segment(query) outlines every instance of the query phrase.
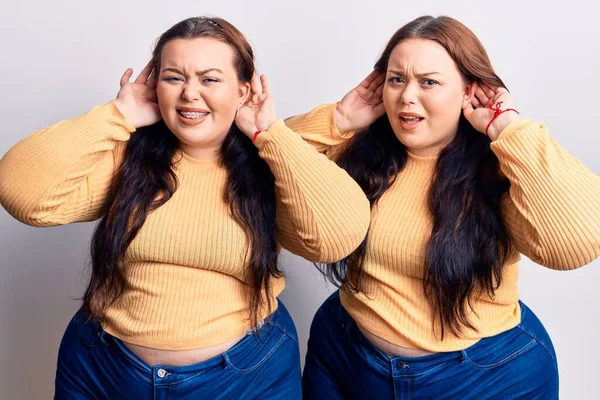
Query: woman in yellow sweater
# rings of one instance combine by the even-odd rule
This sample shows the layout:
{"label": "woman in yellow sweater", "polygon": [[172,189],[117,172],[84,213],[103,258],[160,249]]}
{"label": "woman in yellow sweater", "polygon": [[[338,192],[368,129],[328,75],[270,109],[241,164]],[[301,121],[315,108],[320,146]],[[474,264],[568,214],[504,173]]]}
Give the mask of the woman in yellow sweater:
{"label": "woman in yellow sweater", "polygon": [[135,399],[158,398],[187,399],[300,399],[301,380],[297,335],[291,317],[277,298],[285,284],[276,260],[281,246],[314,262],[333,262],[350,254],[361,243],[369,226],[369,204],[359,186],[349,175],[278,120],[266,79],[255,78],[253,51],[241,32],[220,18],[190,18],[175,25],[159,38],[150,63],[132,84],[132,70],[125,71],[117,98],[80,116],[40,130],[17,144],[0,160],[0,201],[9,213],[27,225],[48,226],[100,219],[92,240],[92,276],[81,307],[67,328],[59,350],[56,380],[56,399]]}
{"label": "woman in yellow sweater", "polygon": [[366,240],[346,260],[325,266],[330,278],[343,286],[322,305],[312,323],[303,379],[304,399],[557,399],[558,375],[556,356],[548,334],[533,312],[520,302],[517,285],[519,252],[540,264],[556,270],[570,270],[589,263],[600,255],[600,179],[548,136],[547,128],[521,116],[502,80],[495,74],[482,43],[463,24],[450,18],[426,16],[410,22],[394,34],[370,76],[335,105],[325,105],[288,120],[286,124],[335,160],[360,184],[372,204],[371,225]]}

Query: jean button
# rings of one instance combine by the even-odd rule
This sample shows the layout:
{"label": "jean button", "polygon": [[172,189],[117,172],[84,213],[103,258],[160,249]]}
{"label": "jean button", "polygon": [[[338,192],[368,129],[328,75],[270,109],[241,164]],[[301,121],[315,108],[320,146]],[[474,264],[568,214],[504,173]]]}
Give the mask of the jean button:
{"label": "jean button", "polygon": [[158,369],[157,374],[159,378],[163,378],[167,375],[167,371],[161,368],[162,369]]}
{"label": "jean button", "polygon": [[401,369],[410,368],[410,365],[404,361],[398,360],[396,363],[396,367],[397,369]]}

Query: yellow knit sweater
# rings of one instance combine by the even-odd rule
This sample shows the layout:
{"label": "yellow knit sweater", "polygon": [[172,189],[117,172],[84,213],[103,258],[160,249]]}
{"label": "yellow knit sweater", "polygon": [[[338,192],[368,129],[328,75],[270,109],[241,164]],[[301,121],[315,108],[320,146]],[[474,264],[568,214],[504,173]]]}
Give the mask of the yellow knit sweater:
{"label": "yellow knit sweater", "polygon": [[[250,314],[245,271],[248,241],[242,228],[232,218],[223,197],[227,173],[217,160],[196,160],[178,151],[176,169],[179,186],[173,197],[150,215],[125,255],[125,272],[127,285],[124,295],[108,309],[105,329],[111,334],[130,343],[166,350],[179,350],[205,347],[225,342],[238,336],[250,328]],[[121,162],[127,142],[134,130],[111,101],[75,118],[63,121],[30,135],[12,148],[0,161],[0,202],[13,217],[29,225],[48,226],[95,220],[99,217],[115,172]],[[279,119],[255,141],[260,155],[269,165],[275,177],[277,202],[277,232],[279,243],[292,252],[313,261],[331,261],[343,258],[358,246],[368,229],[370,212],[368,202],[359,187],[346,173],[304,141]],[[271,300],[285,288],[283,279],[272,280]],[[274,310],[264,310],[259,317],[266,317]]]}
{"label": "yellow knit sweater", "polygon": [[[435,157],[425,158],[410,154],[405,169],[400,172],[394,184],[381,198],[372,211],[368,246],[363,271],[366,296],[362,293],[356,294],[341,293],[341,303],[358,323],[372,333],[396,345],[439,352],[465,349],[482,338],[492,336],[515,327],[520,321],[519,294],[517,285],[519,252],[535,262],[556,270],[570,270],[589,263],[600,255],[600,178],[549,137],[545,127],[526,119],[510,124],[491,146],[500,163],[503,172],[511,182],[510,192],[504,204],[505,219],[515,252],[503,270],[503,281],[494,298],[487,296],[475,297],[472,302],[476,314],[470,313],[470,318],[479,332],[466,328],[461,336],[453,336],[446,331],[444,340],[440,340],[440,327],[425,296],[423,285],[426,249],[432,230],[432,216],[427,205],[427,195],[437,161]],[[321,151],[335,158],[353,133],[341,134],[333,121],[334,105],[323,105],[307,113],[286,120],[286,124]]]}

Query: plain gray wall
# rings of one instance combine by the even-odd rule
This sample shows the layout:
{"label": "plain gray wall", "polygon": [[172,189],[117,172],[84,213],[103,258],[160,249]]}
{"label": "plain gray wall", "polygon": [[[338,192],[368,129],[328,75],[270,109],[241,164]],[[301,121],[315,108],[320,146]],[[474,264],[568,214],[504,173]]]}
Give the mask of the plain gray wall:
{"label": "plain gray wall", "polygon": [[[336,101],[367,74],[392,33],[403,24],[422,14],[449,15],[467,24],[484,43],[495,67],[515,97],[521,113],[549,126],[551,135],[598,174],[599,170],[600,57],[599,52],[600,25],[584,0],[574,0],[554,8],[545,1],[530,2],[510,0],[477,2],[435,1],[261,1],[151,1],[7,1],[0,7],[0,88],[0,156],[25,135],[57,121],[83,113],[95,105],[107,102],[117,94],[120,75],[129,66],[137,72],[147,63],[154,40],[173,23],[191,16],[210,14],[224,17],[241,29],[255,46],[260,71],[268,75],[276,98],[280,118],[303,112],[320,103]],[[0,399],[44,399],[52,397],[57,347],[66,324],[80,304],[76,299],[83,291],[92,223],[42,229],[21,225],[0,208]],[[523,259],[520,288],[522,297],[544,322],[553,339],[559,358],[562,399],[600,399],[598,323],[598,285],[600,281],[600,260],[574,272],[553,272]],[[284,252],[282,259],[288,273],[287,288],[282,297],[295,318],[304,352],[310,320],[318,306],[332,290],[308,262]]]}

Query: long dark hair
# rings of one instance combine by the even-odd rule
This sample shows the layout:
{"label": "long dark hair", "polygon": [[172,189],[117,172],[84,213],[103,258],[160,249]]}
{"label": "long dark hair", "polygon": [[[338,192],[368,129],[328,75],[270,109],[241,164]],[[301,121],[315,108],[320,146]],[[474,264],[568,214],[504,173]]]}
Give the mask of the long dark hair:
{"label": "long dark hair", "polygon": [[[455,139],[440,152],[428,200],[434,223],[427,249],[424,289],[440,323],[442,340],[446,328],[457,336],[466,327],[476,329],[468,318],[472,294],[486,292],[492,297],[501,283],[502,267],[511,256],[511,245],[501,217],[501,200],[509,188],[509,181],[500,173],[498,160],[490,150],[490,139],[474,129],[461,114]],[[338,159],[338,163],[356,180],[366,194],[372,206],[379,200],[408,162],[406,148],[395,136],[388,118],[385,114],[364,131],[358,133]],[[472,32],[453,18],[424,16],[412,21],[393,35],[374,68],[385,73],[393,49],[403,41],[417,38],[435,41],[445,48],[456,63],[466,82],[483,82],[491,86],[505,86],[493,69],[484,47]],[[361,272],[367,249],[368,235],[358,248],[347,258],[339,262],[326,265],[324,271],[332,282],[354,292],[361,291]]]}
{"label": "long dark hair", "polygon": [[[154,125],[139,129],[131,138],[125,151],[124,161],[117,173],[106,203],[104,214],[97,226],[91,244],[92,272],[90,281],[84,296],[84,307],[90,316],[102,320],[108,307],[122,295],[125,288],[125,279],[123,262],[127,248],[134,239],[150,213],[168,201],[176,191],[178,183],[173,167],[177,160],[178,141],[162,121]],[[228,181],[223,195],[234,218],[244,230],[251,246],[247,254],[247,278],[249,282],[249,299],[252,324],[256,324],[259,311],[264,306],[270,309],[272,300],[269,294],[271,278],[283,276],[277,265],[278,247],[276,238],[274,178],[267,164],[258,156],[258,151],[249,138],[233,124],[221,147],[220,161],[227,169]],[[180,38],[186,39],[209,37],[230,45],[235,54],[234,64],[239,81],[249,82],[254,74],[254,57],[252,48],[242,34],[232,25],[223,19],[198,17],[187,19],[176,24],[162,35],[157,42],[153,54],[155,71],[160,71],[161,51],[169,41]]]}

